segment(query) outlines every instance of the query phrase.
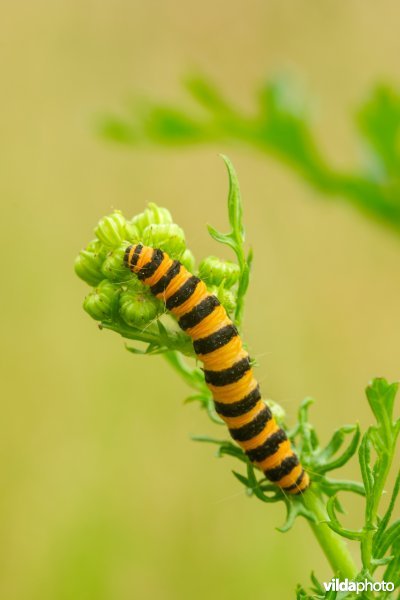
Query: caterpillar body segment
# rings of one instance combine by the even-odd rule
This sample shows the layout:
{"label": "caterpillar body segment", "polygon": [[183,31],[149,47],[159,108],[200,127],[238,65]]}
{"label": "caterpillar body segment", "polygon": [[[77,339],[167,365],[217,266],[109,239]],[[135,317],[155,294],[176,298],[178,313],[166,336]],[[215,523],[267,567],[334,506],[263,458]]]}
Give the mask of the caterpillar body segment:
{"label": "caterpillar body segment", "polygon": [[215,295],[209,293],[204,282],[192,274],[178,261],[172,259],[161,250],[137,244],[129,246],[125,252],[124,263],[151,291],[154,295],[165,302],[166,307],[177,319],[180,326],[192,339],[195,353],[203,364],[206,383],[212,393],[216,411],[229,428],[230,435],[246,453],[252,463],[263,471],[267,478],[288,494],[299,494],[305,491],[310,483],[309,477],[302,467],[283,429],[279,427],[268,406],[263,402],[258,384],[254,376],[248,353],[243,347],[238,331]]}

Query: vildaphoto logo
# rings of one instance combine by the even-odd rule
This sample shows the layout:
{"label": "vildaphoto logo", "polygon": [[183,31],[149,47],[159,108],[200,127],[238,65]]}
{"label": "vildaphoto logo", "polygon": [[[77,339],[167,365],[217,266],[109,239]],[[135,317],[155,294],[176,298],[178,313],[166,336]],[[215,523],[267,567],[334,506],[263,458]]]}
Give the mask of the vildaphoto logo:
{"label": "vildaphoto logo", "polygon": [[346,579],[342,581],[337,578],[332,578],[332,580],[328,582],[323,582],[326,591],[352,591],[358,593],[356,594],[366,591],[388,591],[390,592],[394,590],[394,583],[382,581],[383,582],[371,582],[366,579],[363,581],[353,581],[346,578]]}

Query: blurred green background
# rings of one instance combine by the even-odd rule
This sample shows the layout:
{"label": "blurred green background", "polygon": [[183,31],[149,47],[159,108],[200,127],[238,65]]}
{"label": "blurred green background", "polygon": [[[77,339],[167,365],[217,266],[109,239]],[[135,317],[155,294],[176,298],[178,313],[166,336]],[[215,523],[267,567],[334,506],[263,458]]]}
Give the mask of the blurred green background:
{"label": "blurred green background", "polygon": [[[398,275],[400,240],[392,231],[369,221],[341,202],[322,199],[283,165],[240,145],[208,146],[167,150],[150,146],[130,150],[102,141],[95,133],[96,116],[142,95],[183,101],[180,78],[192,68],[207,73],[244,110],[252,105],[253,90],[266,78],[285,67],[298,72],[321,100],[316,126],[319,141],[332,162],[341,168],[355,163],[358,155],[350,113],[370,87],[382,78],[399,85],[399,4],[393,0],[377,4],[363,1],[305,0],[203,3],[60,0],[3,1],[0,23],[2,93],[0,99],[0,184],[3,261],[1,390],[0,597],[9,600],[101,600],[211,598],[293,598],[296,582],[306,583],[312,568],[323,581],[331,572],[305,521],[284,536],[273,529],[283,521],[282,508],[247,499],[230,472],[233,462],[213,458],[213,448],[190,442],[189,434],[217,433],[197,406],[182,406],[187,389],[158,357],[134,357],[125,351],[121,337],[100,331],[80,307],[88,287],[73,274],[74,255],[86,244],[99,217],[118,207],[128,216],[141,211],[149,200],[168,207],[187,235],[189,245],[199,259],[218,250],[205,231],[207,221],[223,230],[226,223],[227,177],[217,152],[226,152],[234,163],[241,183],[248,237],[256,256],[244,330],[265,394],[283,404],[292,423],[300,400],[308,394],[319,399],[312,414],[325,442],[334,427],[359,420],[365,427],[371,418],[362,392],[370,377],[382,375],[395,380],[399,375],[400,284]],[[345,474],[357,475],[355,461]]]}

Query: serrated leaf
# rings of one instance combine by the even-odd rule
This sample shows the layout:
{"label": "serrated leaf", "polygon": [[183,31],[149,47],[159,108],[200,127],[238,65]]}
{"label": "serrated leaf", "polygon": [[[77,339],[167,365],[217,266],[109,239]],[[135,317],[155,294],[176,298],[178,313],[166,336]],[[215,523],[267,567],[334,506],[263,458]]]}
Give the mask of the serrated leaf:
{"label": "serrated leaf", "polygon": [[376,378],[371,383],[366,390],[368,401],[378,423],[381,423],[386,431],[388,431],[392,428],[393,410],[395,397],[398,389],[398,382],[390,384],[383,378]]}

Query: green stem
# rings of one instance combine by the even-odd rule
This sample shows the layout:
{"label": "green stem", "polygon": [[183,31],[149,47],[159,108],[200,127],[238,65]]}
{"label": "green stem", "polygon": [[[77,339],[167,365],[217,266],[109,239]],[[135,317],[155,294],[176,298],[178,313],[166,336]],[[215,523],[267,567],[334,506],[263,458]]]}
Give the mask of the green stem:
{"label": "green stem", "polygon": [[115,320],[113,321],[104,321],[100,324],[100,328],[111,330],[121,335],[123,338],[155,345],[158,346],[165,346],[165,351],[178,351],[185,355],[190,357],[194,356],[192,341],[185,333],[178,331],[174,331],[165,329],[164,340],[155,322],[153,326],[142,329],[131,327],[122,323],[123,322]]}
{"label": "green stem", "polygon": [[329,520],[325,506],[318,491],[311,487],[303,496],[303,501],[306,507],[315,515],[317,522],[310,522],[311,527],[336,576],[340,576],[342,579],[347,577],[350,580],[355,580],[358,570],[350,553],[346,542],[337,534],[332,530],[326,522]]}

